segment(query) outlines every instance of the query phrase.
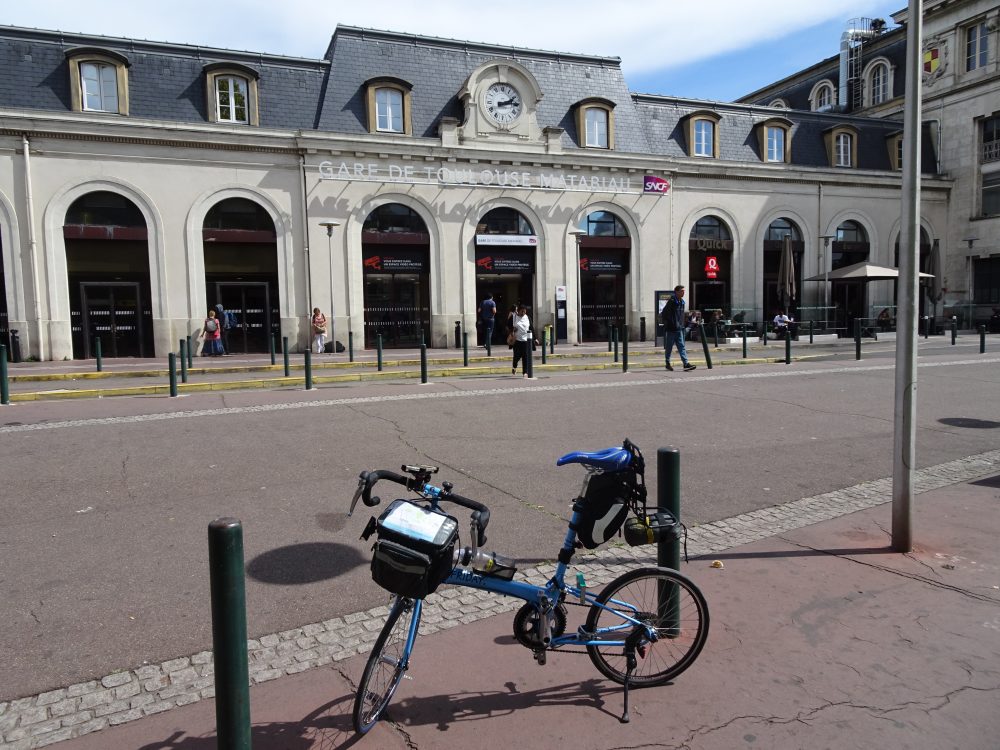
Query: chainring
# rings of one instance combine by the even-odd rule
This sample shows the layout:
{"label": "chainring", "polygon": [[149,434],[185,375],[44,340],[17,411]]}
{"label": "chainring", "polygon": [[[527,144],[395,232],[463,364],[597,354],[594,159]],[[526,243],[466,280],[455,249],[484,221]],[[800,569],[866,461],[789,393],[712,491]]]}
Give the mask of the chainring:
{"label": "chainring", "polygon": [[[526,647],[535,650],[543,649],[539,634],[539,610],[531,604],[525,604],[516,613],[513,624],[513,634],[517,641]],[[567,622],[567,611],[563,605],[559,604],[555,609],[551,633],[551,637],[558,637],[564,634]]]}

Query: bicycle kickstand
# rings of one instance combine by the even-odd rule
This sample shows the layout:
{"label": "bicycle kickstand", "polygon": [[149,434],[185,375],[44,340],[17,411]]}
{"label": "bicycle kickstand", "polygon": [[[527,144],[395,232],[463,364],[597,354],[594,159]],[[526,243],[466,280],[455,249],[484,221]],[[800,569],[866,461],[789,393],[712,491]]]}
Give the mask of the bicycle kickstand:
{"label": "bicycle kickstand", "polygon": [[627,668],[624,683],[624,709],[623,714],[620,720],[621,723],[630,723],[629,708],[629,691],[631,676],[633,671],[637,665],[637,661],[634,647],[626,647]]}

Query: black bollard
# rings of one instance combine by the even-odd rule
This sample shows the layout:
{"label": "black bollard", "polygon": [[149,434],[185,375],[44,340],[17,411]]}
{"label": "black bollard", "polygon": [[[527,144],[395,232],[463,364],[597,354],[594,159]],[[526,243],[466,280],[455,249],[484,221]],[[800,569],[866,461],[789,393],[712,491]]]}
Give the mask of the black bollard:
{"label": "black bollard", "polygon": [[543,329],[543,333],[541,349],[542,357],[542,363],[544,366],[547,362],[547,348],[549,339],[550,331],[549,327],[545,326]]}
{"label": "black bollard", "polygon": [[623,327],[622,344],[622,369],[623,373],[627,373],[629,368],[628,367],[628,336],[627,327]]}
{"label": "black bollard", "polygon": [[22,362],[22,354],[18,331],[18,329],[10,329],[9,333],[10,341],[10,350],[9,355],[11,363],[18,363]]}
{"label": "black bollard", "polygon": [[[671,447],[657,449],[657,506],[673,515],[677,522],[679,529],[681,488],[680,479],[680,459],[678,449]],[[679,599],[675,586],[668,584],[665,589],[658,592],[659,608],[661,615],[662,627],[677,629],[679,625]],[[664,538],[657,541],[657,566],[680,570],[680,535],[664,534]]]}
{"label": "black bollard", "polygon": [[643,315],[640,318],[640,342],[644,343],[646,339],[646,319]]}
{"label": "black bollard", "polygon": [[178,393],[177,388],[176,355],[173,351],[168,354],[169,393],[170,397],[177,397]]}
{"label": "black bollard", "polygon": [[290,377],[289,347],[288,337],[286,336],[282,338],[282,347],[284,370],[284,377]]}
{"label": "black bollard", "polygon": [[608,353],[612,352],[613,346],[613,327],[609,323],[607,328],[608,334]]}
{"label": "black bollard", "polygon": [[534,332],[529,330],[529,339],[525,343],[525,373],[528,379],[533,378],[533,350]]}
{"label": "black bollard", "polygon": [[812,344],[814,343],[814,323],[811,319],[809,322],[809,343]]}
{"label": "black bollard", "polygon": [[553,355],[555,351],[556,335],[556,324],[555,322],[551,328],[550,344],[549,353]]}
{"label": "black bollard", "polygon": [[929,318],[926,316],[923,317],[924,327],[924,336],[925,340],[929,338],[930,326]]}
{"label": "black bollard", "polygon": [[181,339],[179,343],[180,351],[181,377],[181,383],[188,383],[188,376],[187,343],[186,339]]}
{"label": "black bollard", "polygon": [[468,368],[469,364],[468,334],[468,332],[464,332],[463,331],[462,336],[463,360],[463,366]]}
{"label": "black bollard", "polygon": [[713,365],[707,339],[706,337],[703,323],[699,322],[698,324],[699,332],[699,337],[701,341],[706,362],[707,369],[713,369]]}
{"label": "black bollard", "polygon": [[619,334],[618,327],[612,325],[611,328],[612,332],[613,350],[613,360],[616,364],[619,360]]}
{"label": "black bollard", "polygon": [[354,362],[354,352],[353,335],[353,331],[348,331],[348,344],[349,362]]}
{"label": "black bollard", "polygon": [[484,338],[485,345],[487,357],[492,357],[491,349],[492,343],[490,336],[486,335]]}
{"label": "black bollard", "polygon": [[461,321],[455,321],[455,332],[454,330],[455,344],[456,348],[461,348]]}
{"label": "black bollard", "polygon": [[376,337],[377,359],[377,371],[379,372],[383,371],[383,357],[382,334],[377,334]]}
{"label": "black bollard", "polygon": [[187,346],[187,364],[189,368],[193,367],[193,345],[192,338],[189,334],[186,338]]}
{"label": "black bollard", "polygon": [[854,332],[856,351],[856,361],[861,359],[861,319],[854,319],[854,325],[855,329]]}
{"label": "black bollard", "polygon": [[957,319],[953,316],[950,327],[951,329],[951,344],[956,346],[957,332]]}
{"label": "black bollard", "polygon": [[421,383],[425,385],[428,381],[427,368],[427,348],[425,343],[420,343],[420,373]]}
{"label": "black bollard", "polygon": [[741,325],[742,337],[742,356],[745,360],[748,356],[747,334],[746,325]]}
{"label": "black bollard", "polygon": [[719,347],[719,326],[717,322],[713,323],[713,327],[714,347],[717,348]]}
{"label": "black bollard", "polygon": [[269,338],[269,343],[270,361],[272,366],[276,364],[276,336],[278,335],[272,333],[272,334]]}
{"label": "black bollard", "polygon": [[311,348],[307,347],[304,353],[305,386],[305,390],[313,390],[313,385],[312,375]]}
{"label": "black bollard", "polygon": [[986,349],[986,326],[981,324],[978,328],[980,335],[980,354],[985,353]]}
{"label": "black bollard", "polygon": [[94,342],[95,344],[95,349],[96,371],[99,372],[103,371],[102,349],[101,344],[101,340],[99,336],[95,336]]}
{"label": "black bollard", "polygon": [[242,528],[238,519],[220,518],[209,524],[208,533],[216,714],[218,747],[224,750],[251,750],[251,732],[243,541]]}
{"label": "black bollard", "polygon": [[791,334],[790,330],[786,328],[785,337],[785,364],[787,365],[791,364]]}
{"label": "black bollard", "polygon": [[5,345],[0,344],[0,404],[5,405],[10,405],[10,396],[8,374],[7,350]]}

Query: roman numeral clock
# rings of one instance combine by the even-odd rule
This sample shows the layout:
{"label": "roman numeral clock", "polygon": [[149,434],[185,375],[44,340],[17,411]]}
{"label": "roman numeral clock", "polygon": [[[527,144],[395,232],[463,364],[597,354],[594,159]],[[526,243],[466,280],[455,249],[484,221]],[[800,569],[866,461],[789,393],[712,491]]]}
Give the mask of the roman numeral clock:
{"label": "roman numeral clock", "polygon": [[488,119],[501,128],[508,128],[519,119],[524,109],[523,98],[518,90],[508,82],[496,82],[486,88],[482,98],[483,111]]}

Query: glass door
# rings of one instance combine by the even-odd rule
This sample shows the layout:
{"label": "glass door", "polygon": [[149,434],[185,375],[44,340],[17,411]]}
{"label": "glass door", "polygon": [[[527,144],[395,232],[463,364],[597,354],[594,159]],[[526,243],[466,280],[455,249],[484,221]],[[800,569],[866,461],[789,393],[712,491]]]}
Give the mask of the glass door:
{"label": "glass door", "polygon": [[100,338],[103,357],[145,357],[142,326],[142,312],[140,284],[130,282],[106,283],[81,282],[80,287],[82,310],[82,339],[79,343],[85,359],[95,356],[94,345],[95,338]]}
{"label": "glass door", "polygon": [[268,282],[216,282],[216,297],[227,311],[232,312],[236,320],[236,327],[229,330],[227,353],[260,353],[269,351],[268,338],[272,329],[272,314]]}

